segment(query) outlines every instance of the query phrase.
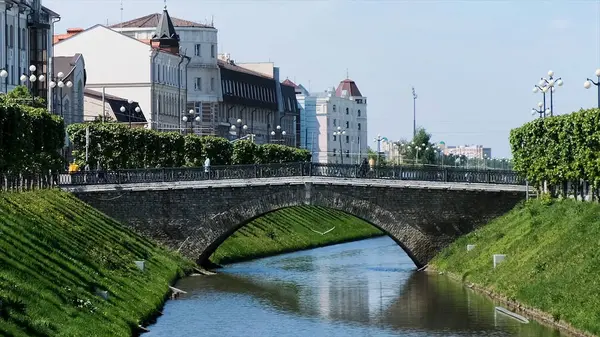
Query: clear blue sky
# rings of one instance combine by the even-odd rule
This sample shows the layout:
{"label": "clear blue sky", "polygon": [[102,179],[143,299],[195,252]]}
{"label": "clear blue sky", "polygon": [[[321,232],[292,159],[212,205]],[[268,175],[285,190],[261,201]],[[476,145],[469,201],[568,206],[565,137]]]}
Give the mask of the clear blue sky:
{"label": "clear blue sky", "polygon": [[[391,139],[409,138],[412,134],[412,84],[417,89],[417,123],[433,134],[434,140],[453,145],[477,143],[492,147],[493,157],[504,157],[510,154],[508,139],[510,129],[532,119],[531,110],[541,98],[541,94],[532,94],[532,86],[551,69],[564,80],[564,85],[555,92],[555,112],[561,114],[596,105],[596,92],[582,88],[586,77],[594,76],[595,69],[600,67],[600,0],[536,1],[450,1],[335,0],[327,1],[290,0],[284,1],[252,0],[168,0],[168,9],[172,16],[193,21],[204,22],[214,16],[214,22],[219,31],[219,52],[229,52],[237,62],[274,61],[281,69],[283,79],[288,77],[316,92],[335,85],[346,76],[346,67],[363,94],[369,98],[369,137],[374,138],[378,133]],[[121,17],[120,0],[43,0],[43,4],[61,14],[63,20],[57,24],[57,32],[63,32],[69,27],[88,27],[98,23],[118,23]],[[163,0],[124,0],[123,19],[127,20],[163,10]]]}

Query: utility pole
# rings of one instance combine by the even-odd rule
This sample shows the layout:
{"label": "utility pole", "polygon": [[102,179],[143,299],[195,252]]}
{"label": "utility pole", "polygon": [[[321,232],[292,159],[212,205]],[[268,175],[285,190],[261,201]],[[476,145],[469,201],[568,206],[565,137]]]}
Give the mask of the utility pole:
{"label": "utility pole", "polygon": [[416,136],[416,100],[418,97],[418,96],[415,91],[415,88],[413,87],[412,86],[413,104],[413,137]]}

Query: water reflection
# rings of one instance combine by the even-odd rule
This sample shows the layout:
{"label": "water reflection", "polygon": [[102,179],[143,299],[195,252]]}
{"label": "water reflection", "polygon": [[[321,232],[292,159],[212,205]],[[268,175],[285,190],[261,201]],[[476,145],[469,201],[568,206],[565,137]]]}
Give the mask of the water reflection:
{"label": "water reflection", "polygon": [[[524,325],[504,316],[495,314],[493,303],[443,276],[415,272],[411,261],[389,238],[379,238],[279,256],[230,266],[216,275],[208,277],[192,277],[182,280],[177,286],[189,292],[183,299],[169,302],[157,324],[151,328],[151,335],[185,336],[185,332],[180,329],[174,335],[171,329],[181,317],[188,317],[185,325],[194,324],[221,330],[220,336],[243,336],[247,335],[278,336],[285,330],[284,336],[394,336],[561,336],[553,331],[534,322]],[[248,320],[228,320],[223,316],[240,317],[252,317],[253,334],[248,333]],[[277,324],[267,323],[276,320]]]}

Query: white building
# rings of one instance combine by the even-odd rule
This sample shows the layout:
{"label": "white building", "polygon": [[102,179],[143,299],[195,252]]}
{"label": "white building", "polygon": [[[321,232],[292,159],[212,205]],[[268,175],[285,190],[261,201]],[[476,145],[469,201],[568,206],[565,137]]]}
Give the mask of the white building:
{"label": "white building", "polygon": [[[47,99],[48,95],[48,81],[47,76],[51,68],[52,48],[47,48],[52,44],[53,24],[60,18],[58,14],[41,5],[41,0],[0,0],[0,74],[5,76],[0,77],[0,92],[9,91],[20,85],[28,85],[34,95]],[[19,78],[23,75],[36,75],[36,81],[32,82],[28,80],[22,82]],[[36,66],[34,73],[29,70],[31,65]],[[40,75],[44,75],[42,82],[38,80]]]}
{"label": "white building", "polygon": [[487,158],[487,159],[491,158],[492,153],[491,152],[491,148],[486,148],[482,145],[471,145],[451,146],[447,146],[443,141],[439,144],[443,151],[444,155],[464,156],[468,158],[477,158],[482,159]]}
{"label": "white building", "polygon": [[97,25],[59,41],[54,45],[55,55],[71,55],[75,53],[82,53],[86,59],[87,81],[86,88],[138,102],[148,123],[148,128],[164,131],[177,131],[181,129],[181,120],[186,104],[186,65],[189,59],[178,54],[179,47],[177,35],[172,28],[168,14],[165,9],[151,41],[143,41],[129,37],[102,25]]}
{"label": "white building", "polygon": [[[301,86],[297,86],[297,100],[301,107],[300,130],[300,145],[313,153],[313,161],[321,163],[334,163],[355,164],[367,157],[368,140],[367,135],[367,98],[362,96],[355,82],[349,79],[345,79],[338,85],[337,89],[331,89],[318,93],[309,93]],[[342,131],[341,135],[335,134]]]}
{"label": "white building", "polygon": [[[198,130],[200,134],[214,134],[218,102],[222,100],[221,85],[217,60],[217,30],[213,26],[171,17],[172,26],[179,36],[180,54],[190,57],[189,65],[187,67],[187,104],[182,110],[186,111],[193,109],[203,117]],[[151,39],[162,16],[161,14],[155,13],[111,26],[110,28],[133,38],[147,41]]]}

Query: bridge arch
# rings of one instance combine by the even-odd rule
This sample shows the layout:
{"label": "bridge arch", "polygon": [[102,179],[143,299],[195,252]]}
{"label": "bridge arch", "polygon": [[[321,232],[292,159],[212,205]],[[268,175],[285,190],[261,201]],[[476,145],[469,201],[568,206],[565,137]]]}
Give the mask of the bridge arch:
{"label": "bridge arch", "polygon": [[312,177],[298,177],[290,179],[276,179],[220,183],[208,182],[175,185],[163,184],[148,184],[81,188],[71,190],[76,196],[102,212],[128,225],[137,232],[202,263],[207,262],[212,253],[230,235],[250,221],[270,212],[289,207],[305,205],[319,206],[341,211],[361,219],[382,230],[401,246],[419,268],[426,265],[439,251],[460,236],[510,210],[525,197],[525,192],[514,188],[500,189],[470,185],[442,184],[409,184],[402,182],[384,181],[367,183],[345,179],[319,179]]}

